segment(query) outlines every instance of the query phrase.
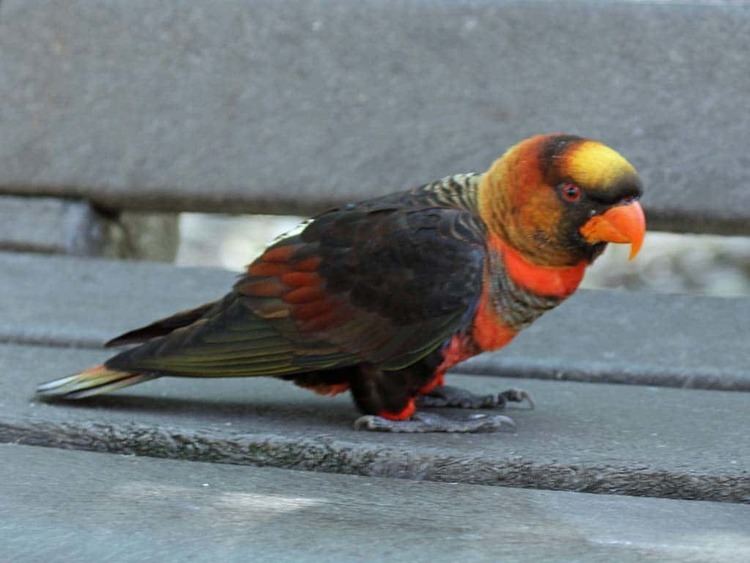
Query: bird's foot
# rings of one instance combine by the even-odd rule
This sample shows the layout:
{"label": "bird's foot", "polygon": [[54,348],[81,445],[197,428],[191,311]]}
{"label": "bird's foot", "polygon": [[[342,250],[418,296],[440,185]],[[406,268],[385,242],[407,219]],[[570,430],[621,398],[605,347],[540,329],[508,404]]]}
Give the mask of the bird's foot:
{"label": "bird's foot", "polygon": [[529,393],[523,389],[511,388],[498,394],[498,398],[502,403],[502,407],[506,406],[508,402],[521,403],[525,402],[528,403],[528,410],[535,410],[535,402]]}
{"label": "bird's foot", "polygon": [[495,395],[478,395],[459,387],[447,386],[440,386],[435,388],[427,394],[417,397],[417,406],[421,408],[448,407],[473,409],[492,408],[504,408],[508,402],[528,402],[530,409],[534,409],[534,403],[531,397],[526,391],[519,389],[510,389]]}
{"label": "bird's foot", "polygon": [[409,420],[392,420],[373,415],[366,415],[357,419],[354,424],[355,430],[365,430],[385,432],[408,433],[445,432],[458,433],[483,433],[500,431],[505,427],[515,430],[515,423],[511,418],[502,415],[474,414],[464,419],[454,419],[445,417],[432,413],[417,412]]}

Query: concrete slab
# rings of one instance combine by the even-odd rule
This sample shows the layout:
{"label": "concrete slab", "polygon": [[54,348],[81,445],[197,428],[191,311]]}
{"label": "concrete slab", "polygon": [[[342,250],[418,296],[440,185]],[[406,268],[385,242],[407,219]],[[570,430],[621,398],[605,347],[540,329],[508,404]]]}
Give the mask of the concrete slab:
{"label": "concrete slab", "polygon": [[177,215],[125,212],[115,217],[103,214],[86,201],[47,197],[30,197],[0,196],[0,251],[15,251],[115,258],[133,258],[170,261],[175,258],[178,241]]}
{"label": "concrete slab", "polygon": [[[394,435],[353,431],[352,422],[358,416],[348,396],[321,397],[285,382],[267,378],[206,380],[166,378],[136,386],[111,395],[73,403],[43,404],[32,399],[36,383],[74,372],[104,359],[103,351],[0,345],[0,441],[163,457],[411,479],[676,498],[750,502],[750,412],[747,393],[600,384],[505,379],[455,375],[451,382],[481,393],[521,385],[533,394],[538,410],[509,409],[519,428],[516,433],[465,435]],[[448,410],[451,416],[467,415]]]}
{"label": "concrete slab", "polygon": [[110,232],[113,228],[112,222],[99,214],[86,202],[65,200],[57,198],[2,196],[0,200],[0,250],[7,250],[82,255],[102,255],[110,239]]}
{"label": "concrete slab", "polygon": [[[499,353],[482,356],[458,367],[460,371],[516,377],[615,382],[750,391],[750,349],[747,345],[747,335],[750,331],[750,299],[730,299],[603,291],[581,291],[560,307],[545,316]],[[171,313],[215,299],[226,292],[237,275],[223,270],[174,267],[160,264],[106,261],[0,253],[0,341],[52,345],[97,347],[113,336]]]}
{"label": "concrete slab", "polygon": [[648,189],[645,202],[652,228],[749,234],[750,168],[747,151],[750,32],[750,5],[730,0],[705,2],[575,1],[567,2],[347,0],[228,0],[208,6],[200,1],[111,0],[92,7],[89,1],[3,0],[0,15],[0,192],[86,196],[104,207],[199,211],[308,213],[337,203],[420,184],[447,174],[484,169],[510,144],[534,132],[567,131],[604,139],[627,155],[642,172]]}
{"label": "concrete slab", "polygon": [[13,561],[239,561],[351,561],[355,560],[444,561],[702,561],[741,562],[750,558],[750,507],[702,502],[618,497],[452,484],[428,483],[174,461],[5,445],[0,446],[0,530],[2,558]]}

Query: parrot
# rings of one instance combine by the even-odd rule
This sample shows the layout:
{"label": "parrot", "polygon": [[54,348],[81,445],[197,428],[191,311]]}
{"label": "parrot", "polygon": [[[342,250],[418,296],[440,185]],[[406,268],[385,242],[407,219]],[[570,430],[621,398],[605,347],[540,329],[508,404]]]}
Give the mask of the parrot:
{"label": "parrot", "polygon": [[422,410],[429,407],[503,408],[510,402],[532,401],[527,392],[514,388],[498,394],[480,395],[445,384],[445,372],[460,362],[480,353],[504,348],[522,330],[577,291],[585,271],[610,243],[630,244],[630,260],[638,254],[645,236],[646,219],[639,201],[644,189],[636,169],[621,154],[598,140],[556,132],[528,137],[509,148],[483,173],[460,173],[408,190],[343,205],[304,221],[298,228],[274,241],[250,264],[223,298],[157,321],[114,338],[106,346],[129,346],[100,365],[38,386],[37,395],[44,399],[80,399],[165,376],[198,377],[275,377],[329,397],[348,391],[361,415],[355,422],[355,429],[394,432],[493,432],[514,424],[510,416],[476,413],[463,419]]}

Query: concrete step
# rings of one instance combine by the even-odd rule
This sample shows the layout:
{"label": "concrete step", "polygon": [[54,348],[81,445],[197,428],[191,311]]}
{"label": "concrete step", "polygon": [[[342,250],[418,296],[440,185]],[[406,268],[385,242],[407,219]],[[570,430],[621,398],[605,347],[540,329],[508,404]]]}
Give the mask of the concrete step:
{"label": "concrete step", "polygon": [[647,499],[451,484],[429,483],[143,458],[6,445],[0,448],[0,533],[3,559],[10,561],[197,561],[352,561],[356,560],[443,561],[697,561],[744,562],[750,558],[750,507],[703,502]]}
{"label": "concrete step", "polygon": [[[750,331],[750,299],[730,299],[603,291],[582,291],[521,334],[513,343],[499,353],[483,355],[458,367],[459,371],[503,376],[659,385],[680,387],[750,391],[750,349],[747,345],[747,335]],[[62,346],[98,347],[113,336],[161,317],[218,298],[230,288],[237,274],[221,270],[175,267],[162,264],[124,262],[0,253],[0,341]]]}
{"label": "concrete step", "polygon": [[510,145],[530,134],[562,130],[600,138],[624,152],[642,172],[648,189],[644,199],[652,228],[750,234],[747,147],[750,33],[750,6],[733,0],[702,2],[565,2],[349,0],[225,0],[207,8],[203,1],[111,0],[92,9],[88,0],[3,0],[0,9],[0,131],[0,193],[83,196],[106,208],[143,210],[308,213],[342,202],[417,185],[449,174],[484,169]]}
{"label": "concrete step", "polygon": [[[396,435],[353,431],[352,423],[358,415],[346,394],[330,399],[270,378],[216,380],[165,378],[81,402],[46,404],[33,400],[34,387],[40,382],[78,371],[107,357],[104,351],[4,345],[0,346],[0,441],[162,457],[410,479],[675,498],[750,502],[750,412],[747,393],[601,384],[457,376],[449,380],[476,392],[493,392],[519,385],[531,392],[537,401],[537,410],[508,409],[517,424],[517,433],[462,435]],[[465,416],[467,412],[447,411],[448,416]]]}
{"label": "concrete step", "polygon": [[0,250],[105,257],[173,261],[176,255],[179,237],[177,215],[124,212],[115,217],[104,214],[95,209],[90,202],[50,197],[30,197],[0,196]]}

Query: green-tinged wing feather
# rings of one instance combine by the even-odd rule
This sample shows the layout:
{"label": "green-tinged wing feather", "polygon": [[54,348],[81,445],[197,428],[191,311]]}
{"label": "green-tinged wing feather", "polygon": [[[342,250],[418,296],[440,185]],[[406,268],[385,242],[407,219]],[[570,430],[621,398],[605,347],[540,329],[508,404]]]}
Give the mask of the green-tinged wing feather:
{"label": "green-tinged wing feather", "polygon": [[266,320],[255,315],[247,307],[242,296],[235,294],[232,298],[223,300],[224,307],[215,309],[210,317],[201,319],[189,326],[178,329],[165,336],[153,339],[134,349],[125,351],[107,361],[106,366],[110,368],[131,371],[144,371],[172,375],[207,377],[280,375],[315,369],[323,369],[339,365],[349,365],[357,361],[353,356],[332,348],[330,344],[312,342],[296,343],[284,336]]}

